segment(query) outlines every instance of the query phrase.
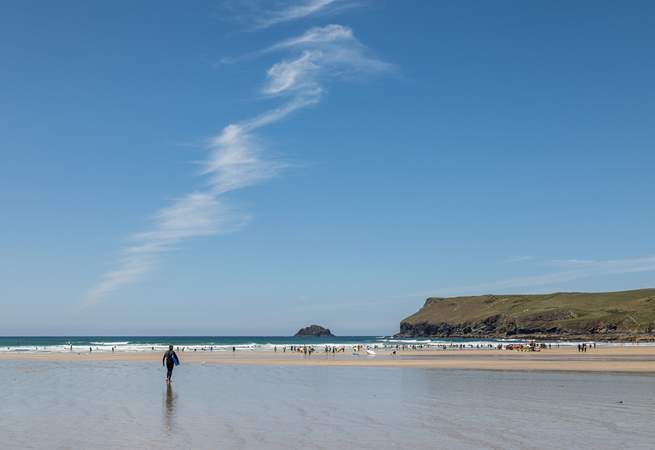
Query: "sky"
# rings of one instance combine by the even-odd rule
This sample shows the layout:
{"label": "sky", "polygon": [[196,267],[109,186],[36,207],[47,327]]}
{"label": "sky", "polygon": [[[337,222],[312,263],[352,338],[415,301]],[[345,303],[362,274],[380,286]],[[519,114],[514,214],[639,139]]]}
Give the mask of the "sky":
{"label": "sky", "polygon": [[278,0],[68,2],[5,2],[0,14],[0,335],[289,335],[311,322],[325,325],[338,335],[389,335],[430,296],[618,290],[655,287],[655,150],[655,4],[646,1],[448,2],[374,0]]}

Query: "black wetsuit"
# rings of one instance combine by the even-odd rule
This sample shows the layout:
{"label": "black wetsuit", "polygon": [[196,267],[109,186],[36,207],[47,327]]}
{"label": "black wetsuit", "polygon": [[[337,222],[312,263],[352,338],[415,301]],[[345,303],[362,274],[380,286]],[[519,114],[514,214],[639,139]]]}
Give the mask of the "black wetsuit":
{"label": "black wetsuit", "polygon": [[173,369],[175,365],[174,359],[177,359],[179,364],[179,359],[176,354],[173,350],[169,350],[164,353],[162,363],[166,366],[167,370],[167,379],[170,380],[172,376]]}

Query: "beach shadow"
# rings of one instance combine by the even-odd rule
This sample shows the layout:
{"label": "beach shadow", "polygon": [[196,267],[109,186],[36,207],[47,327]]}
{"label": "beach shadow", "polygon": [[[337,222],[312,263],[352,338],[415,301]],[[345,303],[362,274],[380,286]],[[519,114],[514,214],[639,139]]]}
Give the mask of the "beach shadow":
{"label": "beach shadow", "polygon": [[167,432],[172,434],[173,430],[173,424],[175,416],[175,395],[172,386],[169,382],[166,386],[164,405],[164,424]]}

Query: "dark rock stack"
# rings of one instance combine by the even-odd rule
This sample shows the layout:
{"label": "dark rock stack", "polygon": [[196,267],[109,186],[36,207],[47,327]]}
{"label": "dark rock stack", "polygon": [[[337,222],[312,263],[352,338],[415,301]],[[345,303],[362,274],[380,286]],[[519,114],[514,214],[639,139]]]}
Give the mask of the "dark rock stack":
{"label": "dark rock stack", "polygon": [[295,337],[304,337],[308,336],[315,337],[329,337],[334,336],[329,329],[322,327],[318,325],[311,325],[300,329],[295,335]]}

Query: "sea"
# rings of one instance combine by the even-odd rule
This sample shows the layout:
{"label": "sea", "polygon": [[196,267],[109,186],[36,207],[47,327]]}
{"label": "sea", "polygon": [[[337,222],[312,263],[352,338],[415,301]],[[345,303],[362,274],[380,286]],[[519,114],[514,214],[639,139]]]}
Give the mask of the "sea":
{"label": "sea", "polygon": [[[305,345],[317,347],[328,346],[343,346],[362,345],[379,348],[401,346],[416,346],[425,349],[456,345],[462,346],[466,349],[473,349],[511,343],[527,343],[527,340],[515,339],[471,339],[463,338],[441,339],[404,339],[391,336],[348,336],[326,337],[260,336],[0,336],[0,352],[86,352],[90,350],[96,352],[142,352],[161,351],[167,349],[169,345],[182,348],[188,351],[232,351],[233,347],[237,350],[262,351],[272,351],[277,347],[296,345]],[[567,346],[575,346],[580,342],[550,341],[552,345]],[[629,343],[596,343],[601,346],[612,345],[637,345]],[[646,343],[638,345],[655,345],[655,343]]]}
{"label": "sea", "polygon": [[0,340],[0,352],[68,352],[72,351],[81,352],[92,350],[102,352],[144,352],[165,350],[170,345],[192,351],[232,351],[233,347],[238,350],[272,351],[277,347],[296,345],[320,346],[342,346],[363,345],[372,346],[421,345],[425,346],[459,342],[471,345],[495,342],[491,340],[486,341],[465,339],[435,340],[431,339],[396,339],[391,336],[348,336],[326,337],[260,336],[2,336]]}

